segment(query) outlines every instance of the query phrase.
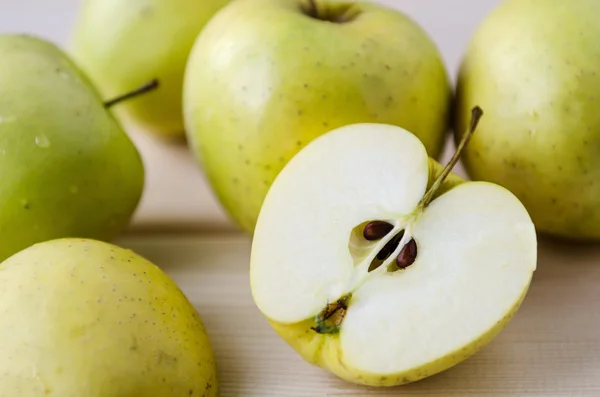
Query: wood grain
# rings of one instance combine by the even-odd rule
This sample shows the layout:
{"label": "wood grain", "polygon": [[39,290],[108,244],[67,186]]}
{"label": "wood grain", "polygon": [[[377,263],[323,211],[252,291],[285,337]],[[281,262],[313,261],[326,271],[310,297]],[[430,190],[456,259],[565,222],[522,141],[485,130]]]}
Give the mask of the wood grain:
{"label": "wood grain", "polygon": [[396,388],[378,389],[354,386],[302,361],[289,347],[276,336],[254,305],[249,288],[248,275],[250,240],[243,236],[233,234],[228,236],[127,236],[116,242],[138,252],[162,267],[181,287],[200,313],[211,337],[218,360],[221,391],[223,397],[370,396],[518,397],[532,396],[555,397],[600,397],[600,246],[568,246],[541,239],[538,267],[529,293],[521,309],[511,323],[490,345],[467,361],[443,373],[416,383]]}

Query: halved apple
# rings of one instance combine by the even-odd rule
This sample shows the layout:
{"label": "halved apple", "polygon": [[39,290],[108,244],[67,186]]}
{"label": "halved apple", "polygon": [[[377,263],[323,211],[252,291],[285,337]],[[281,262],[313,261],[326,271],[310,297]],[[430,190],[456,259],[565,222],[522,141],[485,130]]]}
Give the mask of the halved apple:
{"label": "halved apple", "polygon": [[251,285],[255,303],[279,335],[307,361],[326,369],[348,382],[376,386],[392,386],[416,381],[449,368],[469,357],[493,339],[514,315],[526,295],[536,267],[537,253],[536,233],[531,218],[519,200],[505,188],[491,183],[465,181],[450,172],[481,117],[481,110],[475,107],[471,127],[450,163],[444,168],[429,158],[423,145],[413,134],[399,127],[381,124],[354,124],[334,130],[314,140],[289,162],[272,185],[261,210],[253,241],[251,259]]}

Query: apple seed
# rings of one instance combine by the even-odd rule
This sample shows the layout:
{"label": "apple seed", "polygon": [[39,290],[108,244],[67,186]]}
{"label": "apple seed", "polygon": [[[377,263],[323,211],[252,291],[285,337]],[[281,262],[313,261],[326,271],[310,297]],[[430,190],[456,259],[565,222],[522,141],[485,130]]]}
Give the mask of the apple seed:
{"label": "apple seed", "polygon": [[396,260],[396,265],[400,268],[405,268],[411,265],[415,262],[417,254],[417,245],[415,240],[411,238],[411,240],[403,247],[398,256]]}
{"label": "apple seed", "polygon": [[389,233],[393,229],[393,225],[384,221],[372,221],[365,226],[363,233],[364,238],[369,241],[379,240]]}
{"label": "apple seed", "polygon": [[402,230],[395,235],[395,236],[391,238],[377,254],[375,258],[371,262],[368,269],[368,272],[372,272],[381,266],[386,259],[395,251],[398,246],[404,235],[404,230]]}

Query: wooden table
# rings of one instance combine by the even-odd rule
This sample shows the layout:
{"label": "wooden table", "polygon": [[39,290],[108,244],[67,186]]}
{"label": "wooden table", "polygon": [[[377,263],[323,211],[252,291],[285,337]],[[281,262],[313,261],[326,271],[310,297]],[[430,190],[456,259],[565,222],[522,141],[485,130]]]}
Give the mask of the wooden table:
{"label": "wooden table", "polygon": [[505,330],[486,348],[465,362],[441,374],[413,384],[390,389],[376,389],[354,386],[302,361],[289,347],[276,336],[254,305],[251,296],[248,277],[250,239],[235,233],[213,234],[142,234],[131,233],[118,240],[118,244],[133,249],[163,268],[181,287],[200,313],[212,340],[218,361],[221,391],[223,397],[371,396],[516,397],[534,396],[555,397],[600,397],[600,247],[583,246],[567,247],[541,239],[538,267],[529,294],[517,315]]}

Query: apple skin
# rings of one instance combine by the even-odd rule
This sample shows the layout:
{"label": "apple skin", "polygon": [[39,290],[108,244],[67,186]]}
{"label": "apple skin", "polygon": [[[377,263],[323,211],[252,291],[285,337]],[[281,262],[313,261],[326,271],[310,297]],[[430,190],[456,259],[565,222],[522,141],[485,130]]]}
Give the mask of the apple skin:
{"label": "apple skin", "polygon": [[2,174],[0,181],[0,237],[0,261],[35,243],[61,237],[89,237],[104,240],[113,239],[127,227],[142,195],[144,184],[144,167],[136,147],[104,106],[95,89],[72,61],[55,45],[36,37],[6,34],[0,36],[0,84],[3,94],[0,100],[0,167]]}
{"label": "apple skin", "polygon": [[[191,149],[207,176],[216,195],[232,219],[245,231],[252,235],[264,197],[277,174],[294,155],[313,139],[340,126],[361,122],[375,122],[403,126],[421,139],[430,155],[435,158],[441,153],[448,128],[452,91],[443,62],[433,42],[419,26],[399,12],[376,4],[355,3],[362,12],[357,19],[344,23],[333,23],[312,18],[302,13],[300,0],[241,0],[230,4],[217,13],[198,37],[189,58],[184,83],[184,108],[186,131]],[[334,14],[345,6],[341,3],[330,3],[330,11]],[[319,6],[324,7],[323,0],[316,0]]]}
{"label": "apple skin", "polygon": [[311,364],[329,371],[345,381],[359,385],[377,387],[390,387],[399,386],[421,380],[444,371],[464,361],[488,345],[508,324],[517,312],[525,298],[529,288],[527,288],[508,313],[496,324],[485,333],[461,349],[438,360],[416,368],[412,370],[383,376],[358,370],[349,366],[341,360],[342,351],[339,336],[335,334],[319,334],[309,329],[315,325],[315,321],[311,319],[295,324],[284,324],[268,319],[269,323],[277,334],[306,361]]}
{"label": "apple skin", "polygon": [[84,0],[72,34],[70,52],[74,59],[93,81],[105,99],[116,97],[132,90],[157,77],[160,85],[157,90],[115,106],[115,115],[123,122],[163,138],[176,139],[184,138],[181,96],[185,65],[190,50],[196,37],[206,23],[229,0]]}
{"label": "apple skin", "polygon": [[509,0],[503,3],[483,21],[471,41],[461,66],[458,79],[455,133],[458,141],[468,122],[470,108],[476,103],[485,109],[486,114],[462,157],[464,168],[472,179],[490,181],[508,188],[523,202],[540,233],[573,240],[596,240],[600,238],[600,88],[600,2],[593,0]]}
{"label": "apple skin", "polygon": [[114,245],[87,239],[60,239],[37,244],[16,254],[0,265],[0,313],[3,319],[0,329],[0,371],[0,395],[30,397],[50,394],[65,397],[137,396],[141,397],[202,396],[211,397],[219,395],[215,359],[209,338],[197,312],[176,284],[159,268],[134,252]]}

